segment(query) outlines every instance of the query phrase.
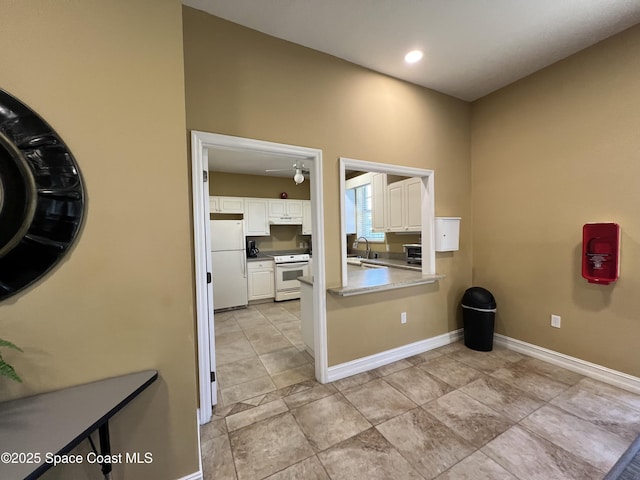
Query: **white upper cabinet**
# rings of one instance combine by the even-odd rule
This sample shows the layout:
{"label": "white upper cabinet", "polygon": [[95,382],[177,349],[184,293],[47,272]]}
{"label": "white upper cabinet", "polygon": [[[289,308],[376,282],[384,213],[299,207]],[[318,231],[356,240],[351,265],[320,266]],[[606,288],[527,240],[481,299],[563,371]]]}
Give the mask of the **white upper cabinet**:
{"label": "white upper cabinet", "polygon": [[406,201],[404,197],[405,193],[402,182],[396,182],[389,185],[387,189],[387,217],[386,232],[392,232],[405,231],[405,205]]}
{"label": "white upper cabinet", "polygon": [[261,198],[244,198],[244,211],[245,233],[246,236],[270,236],[269,216],[268,213],[269,200]]}
{"label": "white upper cabinet", "polygon": [[421,231],[422,225],[422,200],[421,196],[422,182],[421,178],[411,178],[406,180],[405,187],[407,203],[406,226],[408,231]]}
{"label": "white upper cabinet", "polygon": [[303,209],[304,201],[300,200],[285,200],[286,210],[286,215],[293,217],[303,217]]}
{"label": "white upper cabinet", "polygon": [[387,200],[387,174],[381,173],[373,173],[371,181],[372,211],[372,231],[377,232],[383,232],[387,231],[387,210],[386,206]]}
{"label": "white upper cabinet", "polygon": [[303,215],[302,206],[303,200],[275,199],[269,199],[269,216],[280,217],[302,217]]}
{"label": "white upper cabinet", "polygon": [[244,198],[239,197],[217,196],[210,196],[210,213],[235,214],[244,214]]}
{"label": "white upper cabinet", "polygon": [[421,231],[422,223],[421,200],[421,190],[422,182],[420,178],[410,178],[405,180],[392,183],[387,186],[387,232],[416,232]]}
{"label": "white upper cabinet", "polygon": [[268,202],[269,222],[273,224],[302,224],[303,212],[303,200],[275,199],[269,199]]}
{"label": "white upper cabinet", "polygon": [[309,200],[303,200],[302,203],[303,203],[302,232],[303,235],[312,235],[312,222],[311,201]]}
{"label": "white upper cabinet", "polygon": [[286,211],[287,209],[284,200],[278,200],[268,199],[268,211],[269,217],[282,217],[286,216]]}

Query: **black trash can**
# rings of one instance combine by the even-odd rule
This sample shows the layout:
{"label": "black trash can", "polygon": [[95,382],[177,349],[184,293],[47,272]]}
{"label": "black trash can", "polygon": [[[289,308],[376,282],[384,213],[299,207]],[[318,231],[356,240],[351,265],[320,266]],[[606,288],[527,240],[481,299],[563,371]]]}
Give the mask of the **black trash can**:
{"label": "black trash can", "polygon": [[493,347],[493,340],[496,306],[496,302],[492,294],[486,289],[479,287],[472,287],[466,290],[462,300],[464,335],[464,343],[468,348],[479,351],[491,351]]}

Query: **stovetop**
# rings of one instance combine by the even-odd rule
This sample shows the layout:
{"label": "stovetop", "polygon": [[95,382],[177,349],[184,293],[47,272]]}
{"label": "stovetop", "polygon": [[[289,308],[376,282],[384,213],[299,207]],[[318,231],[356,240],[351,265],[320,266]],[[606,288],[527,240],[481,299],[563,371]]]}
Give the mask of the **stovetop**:
{"label": "stovetop", "polygon": [[303,253],[305,254],[296,254],[274,255],[273,257],[275,264],[284,263],[288,263],[308,261],[310,258],[309,254]]}

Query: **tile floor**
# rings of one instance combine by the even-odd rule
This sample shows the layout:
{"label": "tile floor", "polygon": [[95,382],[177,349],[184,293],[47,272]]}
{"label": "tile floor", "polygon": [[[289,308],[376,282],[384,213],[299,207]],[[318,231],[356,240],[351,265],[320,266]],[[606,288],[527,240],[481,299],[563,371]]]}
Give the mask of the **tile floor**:
{"label": "tile floor", "polygon": [[305,353],[300,335],[299,301],[256,305],[243,310],[216,315],[216,340],[220,392],[212,423],[202,427],[201,438],[204,478],[220,480],[407,479],[469,480],[534,479],[601,479],[640,432],[640,395],[636,395],[526,356],[497,347],[491,352],[476,352],[456,343],[367,372],[325,385],[315,383],[311,356]]}

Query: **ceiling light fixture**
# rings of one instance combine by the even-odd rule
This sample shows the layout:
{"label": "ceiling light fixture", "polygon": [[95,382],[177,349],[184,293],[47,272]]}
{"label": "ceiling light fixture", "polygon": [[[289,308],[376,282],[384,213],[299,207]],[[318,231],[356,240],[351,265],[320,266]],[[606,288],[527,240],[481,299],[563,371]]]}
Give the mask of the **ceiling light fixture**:
{"label": "ceiling light fixture", "polygon": [[419,50],[412,50],[406,54],[404,58],[407,63],[415,63],[421,60],[423,56],[423,52]]}
{"label": "ceiling light fixture", "polygon": [[294,177],[293,178],[293,179],[297,186],[298,185],[304,182],[304,176],[303,176],[301,168],[296,168]]}

